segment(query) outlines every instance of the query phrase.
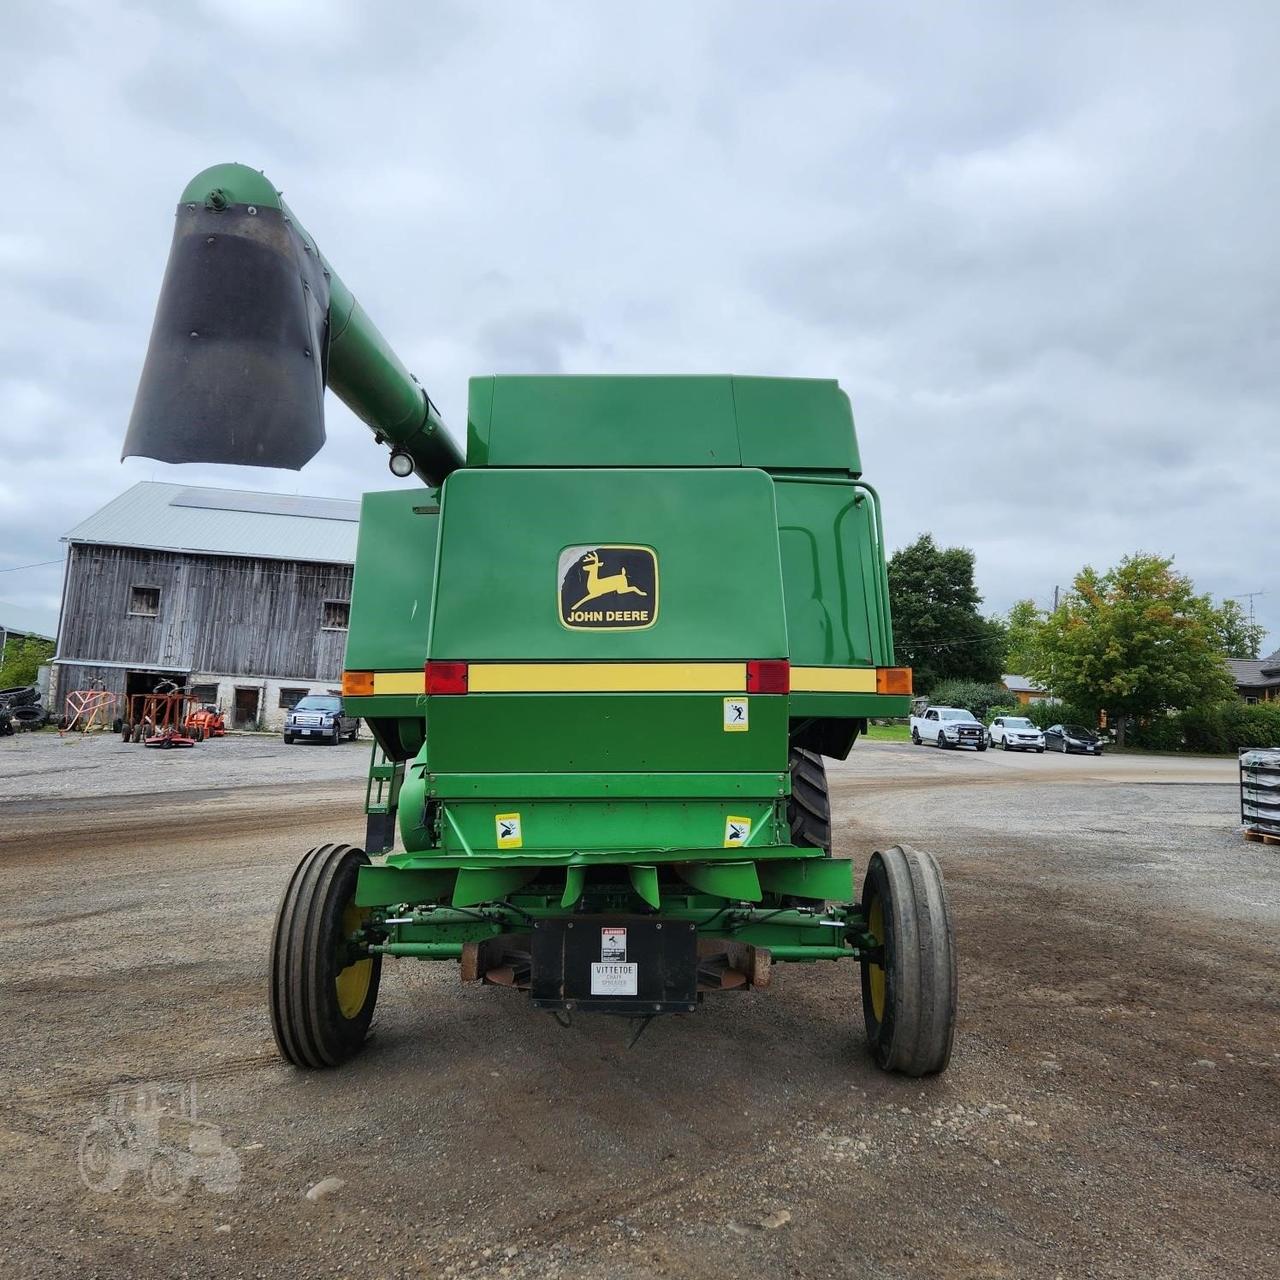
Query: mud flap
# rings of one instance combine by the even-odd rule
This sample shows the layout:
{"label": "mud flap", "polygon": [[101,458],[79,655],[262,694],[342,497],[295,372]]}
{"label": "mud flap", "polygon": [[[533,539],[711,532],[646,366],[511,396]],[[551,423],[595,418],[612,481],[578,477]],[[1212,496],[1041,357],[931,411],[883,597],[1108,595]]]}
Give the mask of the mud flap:
{"label": "mud flap", "polygon": [[691,1012],[697,1007],[697,926],[687,921],[659,921],[646,917],[577,917],[536,921],[532,933],[531,997],[535,1008],[580,1010],[637,1016],[668,1012]]}

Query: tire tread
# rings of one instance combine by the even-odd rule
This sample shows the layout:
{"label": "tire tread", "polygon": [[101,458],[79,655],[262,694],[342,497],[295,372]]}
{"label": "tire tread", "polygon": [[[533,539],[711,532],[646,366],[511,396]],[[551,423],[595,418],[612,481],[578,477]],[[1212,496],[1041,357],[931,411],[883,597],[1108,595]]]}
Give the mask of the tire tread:
{"label": "tire tread", "polygon": [[787,807],[792,844],[799,846],[822,848],[829,854],[831,850],[831,814],[828,786],[823,759],[819,754],[805,748],[791,746],[790,753],[791,794]]}
{"label": "tire tread", "polygon": [[873,854],[864,885],[864,905],[877,895],[884,903],[886,1000],[885,1019],[877,1024],[870,1007],[866,971],[863,983],[864,1012],[871,1049],[880,1067],[916,1077],[945,1070],[953,1047],[957,989],[954,938],[944,880],[934,855],[901,844]]}

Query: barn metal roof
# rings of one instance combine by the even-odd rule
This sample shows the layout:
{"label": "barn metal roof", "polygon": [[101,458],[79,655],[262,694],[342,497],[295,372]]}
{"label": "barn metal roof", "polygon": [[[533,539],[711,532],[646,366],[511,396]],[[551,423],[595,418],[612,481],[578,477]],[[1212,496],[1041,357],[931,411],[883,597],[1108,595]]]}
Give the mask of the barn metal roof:
{"label": "barn metal roof", "polygon": [[354,563],[360,504],[355,501],[198,487],[145,480],[134,485],[66,534],[63,542],[326,563]]}

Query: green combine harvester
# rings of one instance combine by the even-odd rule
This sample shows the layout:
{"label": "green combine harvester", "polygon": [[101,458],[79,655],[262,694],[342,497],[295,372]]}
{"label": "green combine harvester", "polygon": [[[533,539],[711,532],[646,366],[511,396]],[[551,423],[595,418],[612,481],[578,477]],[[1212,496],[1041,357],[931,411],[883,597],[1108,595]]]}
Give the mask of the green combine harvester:
{"label": "green combine harvester", "polygon": [[367,793],[368,849],[327,843],[306,853],[285,890],[270,950],[270,1009],[280,1053],[302,1068],[338,1066],[366,1039],[385,957],[457,962],[463,979],[525,991],[537,1009],[646,1016],[695,1010],[705,993],[767,987],[777,962],[856,961],[869,1048],[880,1067],[917,1075],[943,1070],[950,1056],[955,1016],[955,960],[944,883],[933,856],[900,845],[872,854],[858,901],[850,861],[831,857],[831,819],[823,757],[845,758],[870,717],[907,715],[912,673],[895,667],[879,497],[863,479],[848,398],[834,381],[735,377],[481,377],[470,382],[465,459],[435,409],[264,175],[230,164],[198,174],[184,194],[124,454],[165,460],[301,468],[324,444],[323,395],[327,385],[371,428],[397,478],[417,474],[424,487],[364,495],[342,692],[350,715],[364,718],[376,739]]}

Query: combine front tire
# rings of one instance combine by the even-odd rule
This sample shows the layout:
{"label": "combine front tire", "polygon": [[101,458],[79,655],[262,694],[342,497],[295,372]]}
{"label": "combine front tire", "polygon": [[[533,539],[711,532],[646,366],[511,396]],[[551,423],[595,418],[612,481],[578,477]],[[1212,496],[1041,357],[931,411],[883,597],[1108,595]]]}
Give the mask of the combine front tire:
{"label": "combine front tire", "polygon": [[823,759],[819,754],[793,745],[790,750],[791,795],[788,801],[788,817],[793,845],[822,848],[829,854],[831,850],[831,821],[828,788]]}
{"label": "combine front tire", "polygon": [[381,956],[360,956],[352,941],[368,912],[354,904],[358,868],[370,862],[364,851],[342,844],[327,844],[311,850],[294,871],[279,910],[271,944],[270,1005],[273,1031],[281,1055],[296,1066],[312,1069],[337,1066],[355,1054],[367,1035],[380,983]]}
{"label": "combine front tire", "polygon": [[945,1070],[951,1054],[956,1012],[956,970],[952,932],[945,888],[934,856],[907,846],[896,846],[873,854],[864,881],[862,905],[868,929],[883,950],[880,962],[863,961],[861,968],[864,1017],[870,1050],[881,1068],[916,1077]]}

